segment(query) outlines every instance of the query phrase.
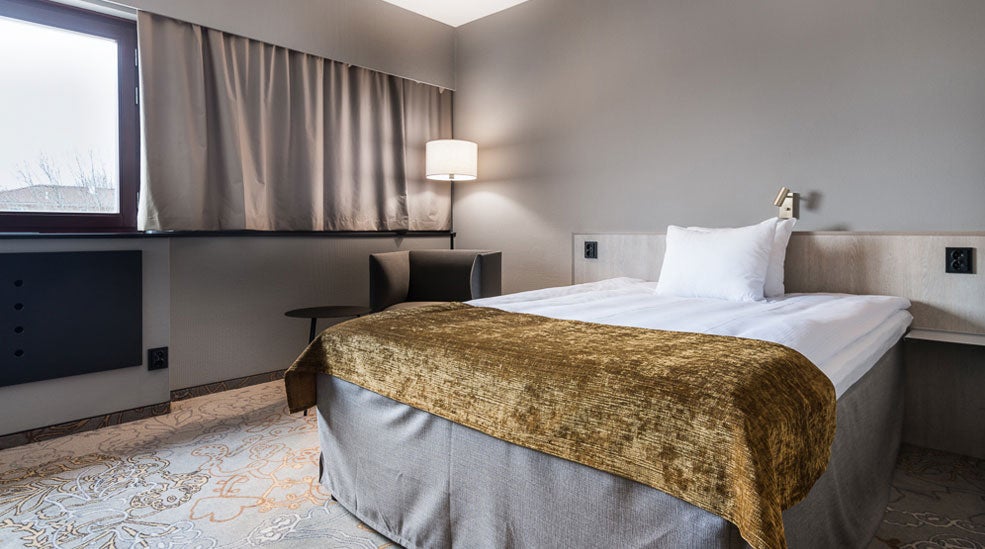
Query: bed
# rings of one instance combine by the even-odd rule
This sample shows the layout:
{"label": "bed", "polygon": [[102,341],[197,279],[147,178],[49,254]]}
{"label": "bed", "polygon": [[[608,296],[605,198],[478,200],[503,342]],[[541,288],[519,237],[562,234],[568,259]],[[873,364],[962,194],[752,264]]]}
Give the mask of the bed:
{"label": "bed", "polygon": [[[642,484],[508,443],[397,402],[325,374],[317,380],[323,483],[347,509],[385,536],[407,547],[612,546],[641,547],[741,547],[745,545],[734,526],[724,519]],[[789,547],[854,547],[870,540],[883,513],[900,439],[902,378],[899,339],[910,323],[906,300],[900,298],[817,294],[791,295],[750,305],[712,300],[667,298],[653,295],[653,283],[630,279],[614,280],[478,300],[472,305],[601,323],[715,333],[777,340],[803,352],[831,378],[838,396],[837,430],[828,467],[805,500],[783,513],[783,520]]]}
{"label": "bed", "polygon": [[[747,546],[733,523],[650,486],[505,441],[385,397],[330,375],[317,375],[316,386],[322,457],[321,481],[344,507],[382,534],[406,547],[742,547]],[[911,321],[907,300],[893,297],[826,294],[793,294],[751,303],[655,295],[654,283],[635,279],[616,279],[473,301],[469,306],[604,325],[713,334],[776,342],[799,352],[819,368],[832,383],[837,399],[837,424],[827,468],[804,499],[781,514],[788,547],[856,547],[868,544],[882,516],[899,445],[902,416],[902,368],[899,341]]]}

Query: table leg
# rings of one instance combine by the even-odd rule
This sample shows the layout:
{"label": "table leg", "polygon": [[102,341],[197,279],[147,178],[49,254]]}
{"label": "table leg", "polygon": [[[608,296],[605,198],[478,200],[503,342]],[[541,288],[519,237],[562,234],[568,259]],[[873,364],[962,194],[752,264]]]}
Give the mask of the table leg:
{"label": "table leg", "polygon": [[[311,318],[310,326],[309,331],[309,344],[314,340],[316,333],[317,318]],[[303,413],[304,417],[308,415],[308,409],[305,409]]]}

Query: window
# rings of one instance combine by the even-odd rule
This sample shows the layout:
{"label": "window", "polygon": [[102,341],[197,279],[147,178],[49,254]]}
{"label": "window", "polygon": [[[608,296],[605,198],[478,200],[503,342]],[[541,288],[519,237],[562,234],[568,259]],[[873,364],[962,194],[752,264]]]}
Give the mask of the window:
{"label": "window", "polygon": [[135,22],[39,0],[0,0],[0,72],[3,82],[0,86],[0,231],[106,231],[135,229],[139,170],[139,121],[137,107],[136,32]]}

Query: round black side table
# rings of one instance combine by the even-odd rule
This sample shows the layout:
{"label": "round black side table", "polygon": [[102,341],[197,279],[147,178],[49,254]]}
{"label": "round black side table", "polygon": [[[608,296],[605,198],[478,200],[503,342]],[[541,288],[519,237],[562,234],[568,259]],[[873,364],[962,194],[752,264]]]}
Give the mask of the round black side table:
{"label": "round black side table", "polygon": [[371,313],[371,309],[367,307],[357,306],[323,306],[319,307],[315,307],[295,309],[286,312],[284,316],[295,318],[310,318],[309,343],[315,338],[316,332],[316,326],[318,318],[334,318],[359,317]]}
{"label": "round black side table", "polygon": [[[316,333],[316,326],[318,318],[334,318],[359,317],[371,313],[371,309],[367,307],[357,306],[323,306],[319,307],[314,307],[296,309],[285,312],[285,316],[295,318],[310,318],[309,343],[314,340]],[[303,415],[308,416],[308,410],[305,409]]]}

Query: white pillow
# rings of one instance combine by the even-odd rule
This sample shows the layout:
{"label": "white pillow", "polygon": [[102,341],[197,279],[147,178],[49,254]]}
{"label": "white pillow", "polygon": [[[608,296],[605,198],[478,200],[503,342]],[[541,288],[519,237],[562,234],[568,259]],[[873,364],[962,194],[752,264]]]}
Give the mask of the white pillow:
{"label": "white pillow", "polygon": [[683,297],[701,297],[723,299],[733,301],[759,301],[764,299],[763,291],[776,231],[776,219],[770,219],[759,224],[741,228],[719,229],[686,228],[670,225],[667,231],[665,256],[656,290],[656,294]]}
{"label": "white pillow", "polygon": [[[766,224],[775,223],[774,243],[771,250],[770,259],[764,284],[764,296],[770,298],[785,295],[784,278],[784,269],[786,250],[797,218],[784,219],[770,218],[760,224]],[[708,232],[713,232],[723,230],[710,228],[696,227],[687,227],[688,230]]]}
{"label": "white pillow", "polygon": [[795,224],[797,220],[796,218],[776,220],[775,234],[764,286],[764,297],[775,297],[784,295],[785,291],[784,282],[784,268],[786,251]]}

